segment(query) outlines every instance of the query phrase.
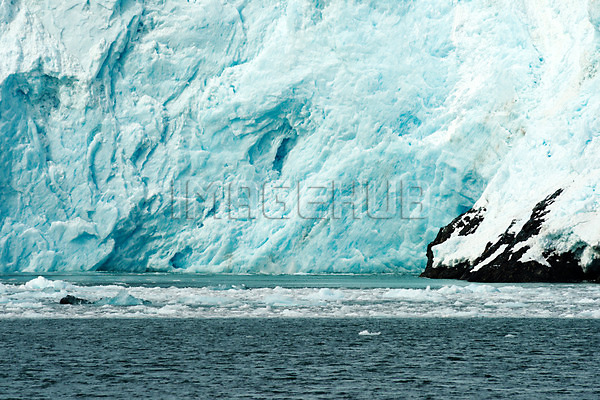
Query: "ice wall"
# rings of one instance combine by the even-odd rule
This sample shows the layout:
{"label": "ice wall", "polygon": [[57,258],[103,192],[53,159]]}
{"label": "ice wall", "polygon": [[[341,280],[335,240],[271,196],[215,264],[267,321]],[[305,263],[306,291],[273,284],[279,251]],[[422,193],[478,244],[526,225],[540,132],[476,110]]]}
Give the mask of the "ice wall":
{"label": "ice wall", "polygon": [[[423,268],[425,247],[440,227],[475,203],[491,180],[497,189],[485,191],[502,203],[504,184],[513,189],[511,168],[538,176],[521,162],[543,157],[543,145],[556,151],[567,142],[562,163],[583,162],[576,159],[594,136],[593,107],[578,100],[587,96],[593,104],[596,50],[591,16],[598,14],[594,0],[588,8],[576,1],[383,1],[258,0],[37,2],[0,1],[0,225],[0,266],[4,271],[117,270],[129,271],[172,270],[223,272],[371,272],[417,270]],[[388,181],[393,184],[392,201],[396,206],[390,213],[382,192]],[[372,183],[371,204],[366,199],[365,181]],[[243,207],[246,194],[251,214]],[[225,188],[234,188],[232,200]],[[260,196],[264,186],[270,195]]]}

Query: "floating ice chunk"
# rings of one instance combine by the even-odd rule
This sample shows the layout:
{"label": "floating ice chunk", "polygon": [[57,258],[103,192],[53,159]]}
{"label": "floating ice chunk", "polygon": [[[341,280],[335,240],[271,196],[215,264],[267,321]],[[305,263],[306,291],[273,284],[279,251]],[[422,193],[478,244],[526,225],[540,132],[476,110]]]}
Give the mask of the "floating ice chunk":
{"label": "floating ice chunk", "polygon": [[435,302],[443,299],[437,291],[431,291],[429,287],[423,290],[421,289],[391,289],[382,295],[384,298],[401,300],[416,301],[424,301]]}
{"label": "floating ice chunk", "polygon": [[279,295],[275,294],[275,295],[266,296],[264,299],[264,303],[270,306],[287,306],[294,305],[298,302],[293,298],[288,296]]}
{"label": "floating ice chunk", "polygon": [[192,306],[193,305],[203,305],[201,306],[210,305],[225,305],[233,302],[233,299],[225,297],[215,296],[196,296],[188,298]]}
{"label": "floating ice chunk", "polygon": [[344,294],[341,290],[337,290],[328,288],[322,288],[317,291],[306,296],[307,300],[326,301],[336,301],[344,299]]}
{"label": "floating ice chunk", "polygon": [[134,306],[148,304],[149,302],[139,299],[129,294],[124,290],[115,296],[111,298],[107,298],[99,300],[96,304],[103,305],[126,306]]}
{"label": "floating ice chunk", "polygon": [[234,290],[246,290],[247,288],[248,287],[244,284],[238,285],[233,285],[219,284],[219,285],[212,287],[208,288],[211,290],[215,291]]}
{"label": "floating ice chunk", "polygon": [[51,288],[49,289],[60,290],[66,289],[72,285],[64,281],[60,280],[50,280],[42,276],[38,276],[38,277],[29,281],[24,285],[26,289],[35,290],[41,290]]}
{"label": "floating ice chunk", "polygon": [[444,286],[438,290],[438,292],[445,295],[449,295],[461,293],[464,293],[465,289],[465,288],[456,285],[452,285],[450,286]]}
{"label": "floating ice chunk", "polygon": [[380,332],[371,332],[367,330],[363,330],[358,333],[358,335],[363,336],[378,336],[382,333]]}
{"label": "floating ice chunk", "polygon": [[466,285],[465,289],[470,291],[473,293],[492,293],[499,292],[499,289],[495,287],[489,285],[475,284],[471,284],[467,286]]}
{"label": "floating ice chunk", "polygon": [[449,286],[445,286],[439,289],[438,292],[445,295],[462,294],[462,293],[467,294],[469,293],[478,294],[494,293],[499,291],[499,289],[489,285],[475,284],[471,284],[463,287],[455,285]]}

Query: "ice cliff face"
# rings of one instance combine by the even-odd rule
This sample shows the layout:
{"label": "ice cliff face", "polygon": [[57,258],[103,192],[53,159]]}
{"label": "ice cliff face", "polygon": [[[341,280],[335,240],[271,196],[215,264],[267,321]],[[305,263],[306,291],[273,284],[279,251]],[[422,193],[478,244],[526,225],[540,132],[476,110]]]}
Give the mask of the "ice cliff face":
{"label": "ice cliff face", "polygon": [[552,1],[377,1],[261,0],[36,2],[0,1],[0,225],[0,265],[3,271],[105,270],[175,270],[221,272],[378,272],[422,269],[425,249],[441,226],[473,206],[487,211],[472,240],[453,239],[434,247],[436,263],[449,266],[479,256],[488,241],[505,231],[512,220],[525,220],[535,204],[559,188],[564,189],[547,216],[554,222],[528,249],[530,258],[543,253],[546,237],[569,249],[576,243],[593,264],[598,237],[595,157],[598,131],[598,2]]}

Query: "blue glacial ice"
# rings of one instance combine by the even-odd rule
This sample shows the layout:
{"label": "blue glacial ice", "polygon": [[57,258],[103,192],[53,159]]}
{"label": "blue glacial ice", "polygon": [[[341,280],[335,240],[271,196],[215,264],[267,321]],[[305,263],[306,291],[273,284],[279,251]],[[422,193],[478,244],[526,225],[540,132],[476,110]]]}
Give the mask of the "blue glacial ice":
{"label": "blue glacial ice", "polygon": [[[527,193],[541,194],[555,184],[553,173],[564,183],[584,174],[578,185],[595,192],[598,174],[592,161],[598,152],[598,79],[600,7],[598,1],[548,0],[534,4],[517,0],[485,1],[347,1],[337,0],[135,1],[121,0],[42,2],[24,0],[0,2],[0,270],[5,271],[85,271],[89,270],[223,272],[392,272],[421,270],[425,264],[425,248],[440,227],[481,200],[503,218],[533,201]],[[580,191],[572,190],[574,208],[597,210],[597,199],[585,202]],[[557,233],[573,208],[566,203],[557,214]],[[597,243],[600,235],[589,226],[582,240]],[[393,183],[392,212],[383,193],[389,182]],[[439,253],[463,257],[458,245]],[[373,183],[370,209],[365,187]],[[373,210],[386,212],[384,219],[374,217]]]}

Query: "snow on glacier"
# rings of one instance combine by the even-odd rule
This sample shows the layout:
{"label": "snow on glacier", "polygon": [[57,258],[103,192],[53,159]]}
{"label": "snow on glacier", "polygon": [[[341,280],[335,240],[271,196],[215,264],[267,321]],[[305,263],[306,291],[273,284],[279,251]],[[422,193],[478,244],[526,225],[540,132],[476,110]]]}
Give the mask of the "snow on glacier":
{"label": "snow on glacier", "polygon": [[[593,159],[598,125],[594,117],[598,34],[598,2],[541,1],[534,4],[517,0],[487,1],[353,1],[329,0],[145,1],[39,2],[0,2],[0,187],[0,265],[3,271],[112,270],[128,271],[173,270],[216,272],[369,272],[419,270],[424,266],[425,247],[440,227],[478,201],[517,205],[548,162],[556,178],[546,177],[548,187],[585,170],[588,190],[595,190]],[[257,218],[231,218],[224,199],[212,202],[194,195],[211,183],[251,186],[254,198],[264,183],[295,188],[304,193],[333,182],[346,191],[352,182],[401,183],[419,185],[418,208],[385,220],[372,218],[361,208],[355,217],[346,208],[335,218],[302,218],[290,207],[276,219],[265,218],[260,211],[279,216],[281,204],[294,205],[295,190],[281,190],[250,210]],[[192,184],[192,218],[184,217]],[[580,191],[573,191],[573,201],[587,204]],[[592,226],[580,228],[598,240]]]}
{"label": "snow on glacier", "polygon": [[528,93],[537,101],[536,107],[528,110],[529,122],[525,127],[527,134],[520,140],[515,142],[482,195],[475,205],[476,209],[485,209],[483,221],[474,233],[465,238],[454,237],[433,249],[435,264],[454,265],[465,260],[474,260],[510,226],[512,232],[518,232],[531,215],[531,211],[538,202],[559,189],[564,190],[549,207],[539,234],[520,244],[519,248],[528,247],[520,262],[533,261],[550,267],[546,259],[549,253],[573,253],[585,272],[600,265],[600,197],[598,193],[600,170],[597,165],[597,158],[600,153],[600,122],[598,118],[600,114],[600,81],[597,76],[600,59],[600,2],[591,0],[586,7],[563,7],[561,3],[536,12],[530,26],[538,25],[545,38],[537,47],[547,61],[557,66],[545,69],[540,78],[541,85]]}

